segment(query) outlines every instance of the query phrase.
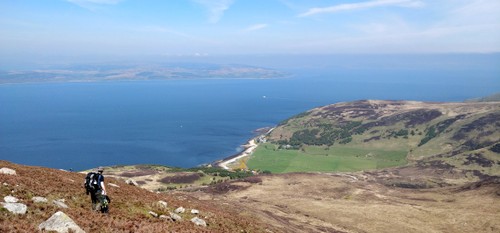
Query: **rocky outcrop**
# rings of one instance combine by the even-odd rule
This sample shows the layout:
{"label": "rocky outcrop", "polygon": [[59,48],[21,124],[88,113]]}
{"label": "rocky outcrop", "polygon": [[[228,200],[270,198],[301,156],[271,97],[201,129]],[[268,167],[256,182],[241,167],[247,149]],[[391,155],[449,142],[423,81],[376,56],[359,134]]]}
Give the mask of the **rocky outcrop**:
{"label": "rocky outcrop", "polygon": [[199,214],[199,210],[195,209],[192,209],[191,212],[191,214]]}
{"label": "rocky outcrop", "polygon": [[15,175],[17,175],[15,170],[8,168],[5,167],[0,169],[0,174]]}
{"label": "rocky outcrop", "polygon": [[41,231],[54,231],[60,233],[66,233],[70,232],[81,233],[85,233],[85,231],[80,228],[71,218],[64,213],[60,211],[58,211],[47,220],[39,225],[38,228]]}

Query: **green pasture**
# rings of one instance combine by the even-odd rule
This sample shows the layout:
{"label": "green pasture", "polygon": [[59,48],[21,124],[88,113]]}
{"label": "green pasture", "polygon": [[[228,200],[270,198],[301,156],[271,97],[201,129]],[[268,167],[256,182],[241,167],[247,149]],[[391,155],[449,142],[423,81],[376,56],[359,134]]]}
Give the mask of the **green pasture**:
{"label": "green pasture", "polygon": [[270,143],[266,143],[259,146],[248,161],[247,166],[251,169],[259,169],[263,171],[267,170],[273,173],[302,172],[308,172],[317,171],[322,172],[351,171],[370,170],[397,166],[406,164],[406,157],[407,151],[388,151],[379,149],[361,148],[356,148],[345,146],[334,146],[330,147],[316,146],[306,146],[299,150],[293,150],[277,149],[278,146]]}

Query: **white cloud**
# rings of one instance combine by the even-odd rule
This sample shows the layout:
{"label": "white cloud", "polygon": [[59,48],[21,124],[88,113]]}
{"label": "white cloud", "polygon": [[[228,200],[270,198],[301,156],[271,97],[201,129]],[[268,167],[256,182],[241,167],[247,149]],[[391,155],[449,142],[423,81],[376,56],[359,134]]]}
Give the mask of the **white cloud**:
{"label": "white cloud", "polygon": [[212,23],[217,23],[222,17],[225,11],[229,9],[231,4],[233,4],[234,0],[192,0],[195,2],[201,5],[207,9],[209,13],[209,22]]}
{"label": "white cloud", "polygon": [[103,5],[114,5],[124,0],[65,0],[71,3],[75,4],[83,8],[85,8],[89,10],[94,10],[100,6]]}
{"label": "white cloud", "polygon": [[342,11],[347,11],[352,10],[369,8],[385,6],[389,6],[408,7],[410,8],[415,7],[421,7],[425,4],[421,1],[417,0],[372,0],[374,1],[369,1],[356,3],[352,3],[340,4],[328,7],[312,8],[305,12],[299,15],[299,17],[305,17],[319,14],[330,13],[334,13]]}
{"label": "white cloud", "polygon": [[254,24],[256,25],[252,25],[248,27],[245,29],[243,30],[247,32],[259,30],[264,28],[268,27],[268,24]]}

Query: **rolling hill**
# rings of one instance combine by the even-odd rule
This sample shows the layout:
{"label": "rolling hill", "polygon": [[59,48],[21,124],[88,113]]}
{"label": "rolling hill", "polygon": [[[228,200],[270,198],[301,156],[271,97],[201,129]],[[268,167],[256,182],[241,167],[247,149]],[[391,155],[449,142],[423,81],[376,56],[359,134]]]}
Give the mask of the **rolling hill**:
{"label": "rolling hill", "polygon": [[483,175],[496,176],[500,175],[500,102],[452,103],[431,103],[411,101],[390,101],[366,100],[360,101],[334,104],[310,110],[284,121],[267,136],[268,142],[261,145],[248,162],[248,166],[253,169],[269,170],[273,172],[314,171],[349,171],[370,170],[407,165],[450,167],[465,173],[470,172],[478,176]]}

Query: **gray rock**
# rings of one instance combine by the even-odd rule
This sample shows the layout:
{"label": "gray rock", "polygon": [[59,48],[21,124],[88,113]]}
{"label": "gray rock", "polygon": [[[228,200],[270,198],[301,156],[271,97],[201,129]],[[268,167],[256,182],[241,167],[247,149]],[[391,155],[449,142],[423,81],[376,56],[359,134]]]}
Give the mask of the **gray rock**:
{"label": "gray rock", "polygon": [[191,212],[191,214],[199,214],[199,210],[195,209],[192,209]]}
{"label": "gray rock", "polygon": [[181,221],[182,219],[182,217],[174,213],[170,213],[170,216],[172,220],[177,221]]}
{"label": "gray rock", "polygon": [[158,214],[152,211],[147,212],[152,216],[156,218],[158,217]]}
{"label": "gray rock", "polygon": [[190,221],[199,226],[201,226],[206,227],[207,225],[205,221],[204,220],[197,217],[195,217],[190,220]]}
{"label": "gray rock", "polygon": [[113,183],[108,183],[109,186],[117,188],[119,188],[121,187]]}
{"label": "gray rock", "polygon": [[9,184],[4,182],[3,185],[4,186],[9,186]]}
{"label": "gray rock", "polygon": [[160,215],[159,218],[165,220],[172,220],[172,218],[168,216],[164,215]]}
{"label": "gray rock", "polygon": [[71,232],[80,233],[85,233],[71,218],[59,210],[46,221],[40,224],[38,227],[40,231],[54,231],[60,233],[68,233],[71,229]]}
{"label": "gray rock", "polygon": [[138,184],[135,180],[131,179],[129,179],[125,181],[127,182],[126,183],[130,185],[137,186],[138,186]]}
{"label": "gray rock", "polygon": [[6,167],[0,169],[0,174],[15,175],[17,175],[15,170],[8,168],[4,168]]}
{"label": "gray rock", "polygon": [[160,208],[167,208],[168,207],[168,203],[164,201],[158,201],[158,204]]}
{"label": "gray rock", "polygon": [[5,202],[8,203],[16,203],[18,202],[18,198],[14,197],[9,195],[10,196],[5,196],[4,199]]}
{"label": "gray rock", "polygon": [[185,212],[185,208],[181,207],[178,207],[178,208],[174,210],[175,213],[180,214]]}
{"label": "gray rock", "polygon": [[53,204],[60,208],[69,208],[65,203],[60,200],[55,200],[54,199]]}
{"label": "gray rock", "polygon": [[33,197],[32,200],[34,203],[45,203],[49,201],[44,197],[40,197],[36,196],[38,197]]}
{"label": "gray rock", "polygon": [[1,205],[2,203],[3,208],[7,209],[10,212],[14,214],[19,214],[23,215],[26,214],[27,210],[27,206],[25,204],[19,203],[3,203],[2,201]]}

